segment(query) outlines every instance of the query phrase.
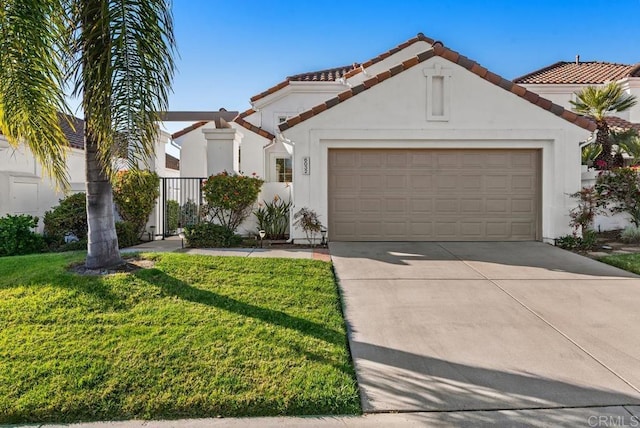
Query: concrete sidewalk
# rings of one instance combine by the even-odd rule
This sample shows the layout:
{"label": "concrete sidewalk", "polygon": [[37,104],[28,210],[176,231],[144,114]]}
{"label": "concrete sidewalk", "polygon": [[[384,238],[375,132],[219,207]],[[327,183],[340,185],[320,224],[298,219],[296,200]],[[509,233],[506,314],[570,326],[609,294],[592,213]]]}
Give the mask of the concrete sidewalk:
{"label": "concrete sidewalk", "polygon": [[139,245],[123,249],[121,253],[142,252],[178,252],[188,254],[193,254],[219,256],[256,257],[279,258],[308,259],[313,259],[325,261],[330,261],[330,257],[328,249],[324,248],[282,248],[278,246],[259,248],[254,247],[238,248],[183,248],[182,240],[178,237],[169,237],[163,240],[157,240],[143,243]]}
{"label": "concrete sidewalk", "polygon": [[253,427],[258,428],[300,427],[304,428],[319,427],[329,428],[340,427],[364,428],[369,427],[491,427],[495,426],[540,427],[640,427],[640,407],[626,406],[613,406],[611,407],[568,408],[528,410],[478,411],[371,414],[360,416],[279,417],[186,419],[169,421],[142,421],[142,420],[51,425],[18,425],[19,427],[78,428],[208,428],[228,428]]}

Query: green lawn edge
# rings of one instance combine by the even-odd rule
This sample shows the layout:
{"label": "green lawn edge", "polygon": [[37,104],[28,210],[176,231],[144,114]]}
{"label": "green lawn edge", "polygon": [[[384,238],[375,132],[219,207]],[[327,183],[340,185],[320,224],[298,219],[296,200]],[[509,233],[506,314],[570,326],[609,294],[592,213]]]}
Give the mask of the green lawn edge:
{"label": "green lawn edge", "polygon": [[96,277],[80,276],[67,270],[68,265],[81,262],[85,254],[76,252],[0,258],[0,423],[56,422],[61,423],[111,420],[259,416],[361,414],[361,410],[354,368],[348,347],[342,305],[331,263],[314,260],[220,257],[167,253],[144,253],[139,256],[156,261],[155,267],[131,273]]}

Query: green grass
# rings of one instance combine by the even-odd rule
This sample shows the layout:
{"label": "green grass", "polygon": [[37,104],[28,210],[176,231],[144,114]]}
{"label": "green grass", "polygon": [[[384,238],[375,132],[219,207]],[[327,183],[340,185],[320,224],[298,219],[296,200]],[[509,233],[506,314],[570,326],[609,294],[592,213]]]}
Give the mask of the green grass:
{"label": "green grass", "polygon": [[625,270],[633,273],[640,274],[640,254],[637,253],[633,254],[623,254],[611,255],[605,256],[599,259],[600,261]]}
{"label": "green grass", "polygon": [[96,278],[67,273],[66,266],[84,259],[81,253],[54,254],[0,258],[0,423],[178,418],[193,417],[326,414],[351,414],[360,412],[356,381],[347,346],[344,322],[330,264],[322,261],[198,256],[179,254],[149,254],[157,262],[154,268]]}

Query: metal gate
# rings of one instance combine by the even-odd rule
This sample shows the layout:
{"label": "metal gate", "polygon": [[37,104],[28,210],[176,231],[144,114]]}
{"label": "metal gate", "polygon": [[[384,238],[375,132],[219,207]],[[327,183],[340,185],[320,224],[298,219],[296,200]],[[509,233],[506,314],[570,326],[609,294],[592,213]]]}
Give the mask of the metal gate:
{"label": "metal gate", "polygon": [[156,212],[156,221],[157,229],[154,235],[165,237],[178,234],[178,229],[199,222],[203,204],[202,185],[206,178],[202,177],[167,177],[161,178],[160,185],[160,194],[158,201]]}

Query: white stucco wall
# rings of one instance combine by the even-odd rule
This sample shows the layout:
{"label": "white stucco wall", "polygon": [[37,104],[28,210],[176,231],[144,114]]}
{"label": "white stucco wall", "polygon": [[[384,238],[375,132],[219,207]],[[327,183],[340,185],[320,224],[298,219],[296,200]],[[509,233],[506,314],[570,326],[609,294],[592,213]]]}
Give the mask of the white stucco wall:
{"label": "white stucco wall", "polygon": [[[12,148],[4,137],[0,135],[0,216],[11,214],[30,214],[40,218],[39,229],[43,229],[42,219],[45,212],[58,204],[59,199],[64,197],[63,193],[55,190],[55,185],[49,178],[43,178],[42,168],[36,162],[30,151],[23,145],[16,149]],[[67,166],[72,192],[84,191],[85,172],[84,151],[76,149],[70,149],[67,156]]]}
{"label": "white stucco wall", "polygon": [[[522,86],[567,109],[572,111],[572,106],[569,101],[576,99],[575,94],[588,86],[604,86],[602,85],[572,84],[523,84]],[[619,81],[624,91],[630,95],[634,95],[640,99],[640,78],[626,78]],[[640,123],[640,104],[638,104],[627,111],[621,112],[610,113],[610,115],[619,117],[634,123]]]}
{"label": "white stucco wall", "polygon": [[348,89],[348,86],[337,82],[290,82],[289,85],[275,93],[254,102],[254,108],[259,111],[245,118],[249,122],[270,132],[273,134],[277,134],[278,117],[292,117],[317,105],[327,100]]}
{"label": "white stucco wall", "polygon": [[207,129],[215,129],[215,122],[209,122],[203,126],[194,130],[175,139],[175,143],[181,147],[180,154],[180,177],[203,177],[207,176],[207,145],[205,137],[202,130]]}
{"label": "white stucco wall", "polygon": [[[306,121],[284,132],[284,136],[292,141],[295,148],[294,167],[307,155],[311,161],[311,175],[303,176],[299,168],[294,168],[294,211],[306,206],[315,210],[326,225],[328,217],[327,155],[329,148],[533,148],[542,150],[542,238],[547,241],[570,232],[568,213],[573,203],[567,195],[580,189],[580,153],[578,143],[587,139],[590,133],[471,73],[467,70],[440,57],[434,57]],[[434,69],[437,65],[451,72],[449,105],[450,120],[437,122],[426,120],[426,85],[425,70]],[[297,240],[303,238],[302,231],[296,230],[294,236]]]}

